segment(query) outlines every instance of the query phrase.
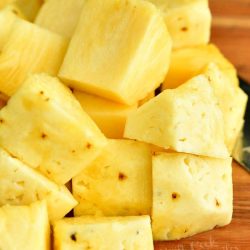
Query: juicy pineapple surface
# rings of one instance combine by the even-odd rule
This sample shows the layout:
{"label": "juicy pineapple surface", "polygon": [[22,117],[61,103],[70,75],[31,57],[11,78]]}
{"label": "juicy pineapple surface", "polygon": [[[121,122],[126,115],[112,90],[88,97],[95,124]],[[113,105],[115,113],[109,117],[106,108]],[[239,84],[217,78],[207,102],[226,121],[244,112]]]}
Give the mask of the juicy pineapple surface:
{"label": "juicy pineapple surface", "polygon": [[56,75],[61,64],[68,44],[68,40],[60,36],[26,21],[19,19],[18,18],[13,25],[7,41],[3,47],[0,56],[0,91],[9,96],[12,96],[30,73],[39,73],[44,72],[52,75]]}
{"label": "juicy pineapple surface", "polygon": [[204,68],[210,63],[215,63],[218,65],[219,69],[223,71],[226,76],[227,74],[228,80],[228,84],[230,84],[238,86],[238,81],[236,69],[234,67],[224,56],[216,46],[212,44],[207,45],[185,48],[173,51],[171,55],[171,61],[169,70],[167,75],[162,86],[162,89],[175,88],[179,86],[187,81],[203,72]]}
{"label": "juicy pineapple surface", "polygon": [[131,112],[137,108],[137,104],[129,106],[113,102],[103,98],[92,95],[79,91],[73,91],[74,95],[80,103],[82,107],[89,115],[98,126],[101,130],[108,138],[119,139],[123,138],[124,129],[127,117]]}
{"label": "juicy pineapple surface", "polygon": [[225,159],[219,159],[204,157],[200,157],[188,154],[178,153],[160,153],[153,157],[153,199],[152,220],[154,240],[174,240],[186,237],[205,231],[213,229],[216,226],[223,226],[230,223],[232,216],[232,175],[231,158]]}
{"label": "juicy pineapple surface", "polygon": [[33,202],[40,200],[47,200],[49,218],[52,220],[60,219],[66,215],[77,203],[71,194],[65,186],[59,186],[52,182],[48,179],[33,169],[24,164],[20,161],[9,154],[0,148],[0,206],[7,204],[14,205],[28,205]]}
{"label": "juicy pineapple surface", "polygon": [[166,149],[171,149],[180,152],[190,153],[207,156],[222,158],[228,157],[228,152],[224,143],[224,127],[223,116],[208,80],[204,75],[199,75],[176,89],[171,89],[163,91],[162,93],[143,105],[129,116],[126,123],[124,137],[150,143]]}
{"label": "juicy pineapple surface", "polygon": [[0,232],[1,236],[0,243],[0,249],[7,250],[50,250],[50,229],[47,210],[46,201],[33,203],[29,206],[13,206],[7,205],[0,207]]}
{"label": "juicy pineapple surface", "polygon": [[77,24],[79,20],[83,4],[84,4],[85,0],[49,0],[44,3],[38,14],[36,18],[35,23],[54,32],[59,34],[71,38],[75,30]]}
{"label": "juicy pineapple surface", "polygon": [[152,201],[151,176],[151,150],[150,146],[146,144],[128,140],[109,140],[108,144],[103,150],[100,156],[79,174],[73,178],[73,194],[80,204],[74,209],[75,216],[84,215],[122,216],[146,214],[150,214]]}
{"label": "juicy pineapple surface", "polygon": [[96,157],[101,149],[106,143],[106,139],[94,123],[82,109],[79,103],[68,88],[66,87],[56,78],[51,77],[45,74],[40,74],[36,75],[31,75],[17,92],[12,96],[7,105],[0,112],[0,145],[12,154],[28,165],[38,170],[43,174],[57,183],[64,184],[77,174]]}
{"label": "juicy pineapple surface", "polygon": [[[150,92],[160,85],[164,78],[168,70],[171,46],[172,43],[163,19],[159,11],[152,4],[145,1],[137,0],[111,0],[105,2],[101,0],[89,0],[84,4],[80,20],[71,41],[63,63],[58,76],[71,87],[123,103],[131,105],[142,99]],[[95,17],[95,22],[90,25],[88,21]]]}
{"label": "juicy pineapple surface", "polygon": [[207,77],[213,89],[218,101],[223,114],[224,120],[225,142],[229,152],[232,152],[238,135],[241,129],[244,122],[244,116],[246,108],[248,97],[240,87],[230,84],[228,77],[224,72],[220,70],[216,64],[211,63],[205,68],[204,73]]}
{"label": "juicy pineapple surface", "polygon": [[200,45],[208,43],[210,38],[211,19],[211,15],[208,4],[208,0],[170,0],[147,0],[157,6],[162,12],[168,29],[171,36],[173,40],[173,48],[177,49],[185,47]]}
{"label": "juicy pineapple surface", "polygon": [[54,250],[76,250],[81,249],[88,250],[86,249],[105,250],[116,250],[120,249],[129,250],[154,250],[149,216],[135,216],[133,217],[86,217],[68,218],[55,222],[54,227]]}

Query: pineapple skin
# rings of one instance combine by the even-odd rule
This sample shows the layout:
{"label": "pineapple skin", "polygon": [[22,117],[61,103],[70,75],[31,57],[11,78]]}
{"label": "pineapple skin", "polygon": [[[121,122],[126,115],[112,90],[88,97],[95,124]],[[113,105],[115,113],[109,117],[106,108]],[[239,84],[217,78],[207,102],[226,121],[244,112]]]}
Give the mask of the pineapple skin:
{"label": "pineapple skin", "polygon": [[224,226],[230,223],[232,218],[233,206],[232,179],[232,173],[231,158],[223,159],[219,159],[195,156],[190,154],[176,153],[157,153],[153,158],[153,198],[152,223],[154,240],[178,240],[199,233],[213,229],[216,226]]}
{"label": "pineapple skin", "polygon": [[224,72],[225,75],[227,75],[229,83],[233,85],[238,86],[239,84],[235,67],[227,60],[217,47],[213,44],[207,44],[209,45],[196,46],[188,48],[179,49],[172,52],[171,59],[170,67],[167,75],[164,81],[162,86],[162,90],[176,88],[190,79],[202,73],[209,63],[216,63],[220,70]]}
{"label": "pineapple skin", "polygon": [[[167,72],[168,68],[172,42],[162,16],[155,6],[145,1],[133,0],[126,1],[124,0],[118,1],[112,0],[107,3],[100,0],[90,0],[84,4],[80,20],[71,41],[63,63],[58,76],[68,85],[77,89],[128,105],[133,105],[143,98],[161,84]],[[99,18],[89,27],[89,20],[95,15]]]}
{"label": "pineapple skin", "polygon": [[205,69],[203,73],[205,74],[209,81],[212,87],[217,98],[218,102],[223,114],[224,120],[225,143],[230,153],[232,153],[238,135],[241,130],[244,123],[244,116],[248,99],[248,97],[240,87],[230,84],[228,76],[224,74],[224,72],[220,70],[218,66],[214,63],[210,63]]}
{"label": "pineapple skin", "polygon": [[73,93],[83,108],[93,120],[104,134],[107,138],[119,139],[123,138],[124,129],[127,117],[131,112],[137,108],[137,104],[129,106],[113,102],[103,98],[85,93],[81,91],[75,91],[74,89]]}
{"label": "pineapple skin", "polygon": [[56,75],[64,57],[68,43],[67,39],[35,25],[24,20],[18,19],[13,25],[7,41],[4,45],[0,57],[0,91],[9,96],[13,95],[29,74],[44,72],[52,75]]}
{"label": "pineapple skin", "polygon": [[76,200],[74,199],[72,195],[65,186],[59,186],[52,182],[40,173],[24,164],[20,161],[12,156],[2,149],[0,149],[0,169],[1,173],[0,192],[0,206],[7,204],[12,205],[27,205],[33,202],[41,200],[46,200],[48,208],[48,212],[50,220],[54,220],[63,218],[68,212],[74,208],[77,204]]}
{"label": "pineapple skin", "polygon": [[150,214],[152,201],[151,164],[151,149],[149,145],[142,143],[129,140],[109,140],[108,144],[103,150],[100,156],[79,174],[73,178],[72,184],[74,196],[79,203],[74,210],[75,216],[85,215],[114,216],[145,215]]}
{"label": "pineapple skin", "polygon": [[54,250],[63,250],[90,249],[115,250],[120,249],[133,250],[154,250],[149,216],[132,216],[130,217],[85,217],[67,218],[55,222],[53,226],[54,236]]}
{"label": "pineapple skin", "polygon": [[173,48],[176,49],[181,49],[179,48],[194,46],[207,44],[210,39],[211,19],[212,19],[208,4],[208,0],[182,0],[178,1],[166,0],[147,0],[156,5],[161,11],[163,15],[170,34],[173,40]]}
{"label": "pineapple skin", "polygon": [[170,89],[166,90],[139,108],[128,117],[125,127],[124,137],[141,141],[153,144],[157,146],[176,151],[219,158],[227,158],[229,154],[224,142],[224,127],[223,116],[218,104],[215,96],[207,78],[203,75],[198,75],[176,89]]}
{"label": "pineapple skin", "polygon": [[86,0],[49,0],[44,3],[39,12],[35,20],[35,23],[40,26],[48,29],[62,36],[66,37],[71,38],[75,30],[77,24],[79,20],[82,8]]}
{"label": "pineapple skin", "polygon": [[1,224],[0,231],[1,235],[0,248],[3,249],[8,249],[37,250],[50,250],[50,227],[48,217],[47,206],[45,200],[40,202],[35,202],[28,206],[15,206],[5,205],[0,208],[0,218]]}
{"label": "pineapple skin", "polygon": [[64,184],[77,174],[93,160],[97,157],[101,150],[107,142],[105,137],[94,123],[84,111],[69,89],[60,82],[57,78],[51,77],[45,74],[37,74],[29,77],[18,91],[10,99],[7,105],[0,112],[1,121],[0,130],[0,145],[31,167],[35,168],[50,179],[59,184]]}

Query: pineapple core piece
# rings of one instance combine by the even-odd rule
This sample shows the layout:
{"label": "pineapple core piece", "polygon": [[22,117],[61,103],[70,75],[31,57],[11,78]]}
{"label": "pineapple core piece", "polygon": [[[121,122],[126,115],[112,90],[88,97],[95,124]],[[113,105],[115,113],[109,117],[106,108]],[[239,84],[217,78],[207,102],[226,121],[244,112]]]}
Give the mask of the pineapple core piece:
{"label": "pineapple core piece", "polygon": [[19,19],[11,26],[11,31],[8,37],[8,40],[3,47],[0,56],[0,91],[9,96],[10,96],[19,88],[29,73],[36,73],[45,72],[52,75],[56,75],[61,64],[68,44],[67,39],[60,37],[60,36],[26,21]]}
{"label": "pineapple core piece", "polygon": [[248,97],[240,87],[230,84],[230,83],[227,75],[220,70],[216,64],[210,63],[203,72],[207,77],[212,87],[217,98],[224,117],[224,121],[225,143],[228,148],[229,152],[232,152],[237,138],[240,131],[244,122],[244,116],[246,108]]}
{"label": "pineapple core piece", "polygon": [[0,206],[7,204],[14,205],[26,205],[39,200],[45,200],[47,201],[49,217],[51,220],[60,219],[66,215],[77,203],[71,194],[65,186],[59,186],[52,182],[48,179],[33,169],[24,164],[20,161],[12,156],[2,149],[0,149],[0,171],[1,175],[0,188]]}
{"label": "pineapple core piece", "polygon": [[137,104],[128,106],[110,101],[106,99],[78,91],[73,90],[73,93],[80,103],[82,107],[89,115],[94,121],[105,135],[109,138],[119,139],[123,138],[124,129],[127,117],[131,112],[137,108]]}
{"label": "pineapple core piece", "polygon": [[65,86],[57,79],[44,74],[38,74],[36,75],[31,75],[19,89],[10,99],[7,105],[0,112],[0,145],[13,155],[21,160],[28,165],[38,170],[52,180],[59,184],[64,184],[77,174],[96,157],[101,149],[106,143],[106,139],[95,124],[83,110],[69,89]]}
{"label": "pineapple core piece", "polygon": [[93,215],[116,216],[136,215],[145,214],[150,214],[152,201],[151,196],[151,163],[152,159],[150,146],[146,144],[128,140],[109,140],[108,144],[104,149],[101,155],[91,164],[86,168],[77,176],[73,178],[73,195],[78,200],[79,204],[74,210],[75,215]]}
{"label": "pineapple core piece", "polygon": [[169,71],[163,84],[161,89],[175,88],[187,81],[191,78],[203,72],[204,68],[210,63],[216,63],[219,68],[228,78],[228,83],[234,85],[238,86],[238,81],[236,69],[234,67],[224,56],[215,45],[211,44],[207,45],[181,49],[174,51],[171,56],[171,61]]}
{"label": "pineapple core piece", "polygon": [[153,196],[152,223],[154,240],[175,240],[193,235],[205,231],[213,229],[216,226],[223,226],[229,224],[232,218],[233,199],[232,192],[232,175],[231,158],[225,159],[218,159],[205,157],[201,157],[188,154],[178,153],[160,153],[153,157]]}
{"label": "pineapple core piece", "polygon": [[175,89],[166,90],[140,107],[128,117],[125,127],[124,137],[150,143],[166,149],[171,149],[180,152],[192,153],[194,154],[215,157],[224,158],[230,156],[224,143],[224,129],[223,116],[208,80],[204,75],[199,75],[186,83]]}
{"label": "pineapple core piece", "polygon": [[175,49],[184,47],[208,44],[210,37],[211,19],[211,15],[208,4],[208,0],[148,0],[157,6],[162,12],[165,19],[166,24],[170,34],[173,40],[173,46]]}
{"label": "pineapple core piece", "polygon": [[150,216],[132,216],[130,217],[87,217],[67,218],[55,222],[53,227],[54,231],[54,250],[66,250],[91,249],[114,250],[122,249],[131,250],[154,250],[150,221]]}
{"label": "pineapple core piece", "polygon": [[86,0],[49,0],[44,3],[39,12],[36,18],[35,23],[41,26],[59,34],[70,38],[73,34],[81,13],[82,7],[85,1]]}
{"label": "pineapple core piece", "polygon": [[6,205],[0,208],[0,233],[1,237],[0,244],[0,249],[13,250],[50,250],[50,229],[47,210],[46,201],[33,203],[29,206],[14,206]]}
{"label": "pineapple core piece", "polygon": [[[134,104],[143,98],[161,84],[168,70],[171,48],[172,43],[162,16],[155,6],[145,1],[137,0],[112,0],[104,2],[101,0],[89,0],[84,4],[80,19],[71,41],[59,74],[59,77],[71,87],[91,93],[129,105]],[[94,22],[89,26],[89,21],[96,17]]]}

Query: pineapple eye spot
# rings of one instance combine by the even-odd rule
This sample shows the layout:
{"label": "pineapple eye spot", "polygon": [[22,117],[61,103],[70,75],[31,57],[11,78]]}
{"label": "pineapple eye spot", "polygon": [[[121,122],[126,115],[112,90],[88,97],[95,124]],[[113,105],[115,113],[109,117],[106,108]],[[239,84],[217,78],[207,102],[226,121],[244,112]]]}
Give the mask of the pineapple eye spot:
{"label": "pineapple eye spot", "polygon": [[70,151],[74,154],[76,151],[74,150]]}
{"label": "pineapple eye spot", "polygon": [[72,233],[70,237],[71,239],[71,240],[76,242],[77,241],[76,236],[76,234],[74,232],[73,235]]}
{"label": "pineapple eye spot", "polygon": [[50,99],[51,98],[46,98],[45,100],[47,103]]}
{"label": "pineapple eye spot", "polygon": [[0,119],[0,123],[3,124],[4,122],[4,120],[2,119]]}
{"label": "pineapple eye spot", "polygon": [[178,193],[174,192],[173,194],[172,192],[172,199],[174,200],[176,200],[181,197],[180,196]]}
{"label": "pineapple eye spot", "polygon": [[187,27],[183,27],[182,26],[181,31],[184,32],[188,31],[188,28]]}
{"label": "pineapple eye spot", "polygon": [[42,95],[44,94],[44,91],[40,91],[39,94]]}
{"label": "pineapple eye spot", "polygon": [[124,173],[120,172],[118,176],[118,179],[121,181],[123,181],[128,178]]}
{"label": "pineapple eye spot", "polygon": [[42,133],[41,136],[42,139],[44,139],[48,136],[44,133]]}
{"label": "pineapple eye spot", "polygon": [[220,207],[220,202],[216,199],[215,198],[215,203],[217,207]]}
{"label": "pineapple eye spot", "polygon": [[184,233],[187,233],[188,231],[188,229],[186,229],[185,228]]}
{"label": "pineapple eye spot", "polygon": [[87,143],[86,148],[89,149],[93,146],[89,143]]}

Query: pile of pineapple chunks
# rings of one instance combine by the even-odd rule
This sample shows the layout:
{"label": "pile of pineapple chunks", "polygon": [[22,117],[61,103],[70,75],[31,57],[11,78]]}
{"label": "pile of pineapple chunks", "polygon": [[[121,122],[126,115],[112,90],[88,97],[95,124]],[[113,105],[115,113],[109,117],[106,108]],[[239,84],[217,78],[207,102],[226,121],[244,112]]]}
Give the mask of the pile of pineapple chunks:
{"label": "pile of pineapple chunks", "polygon": [[235,142],[243,124],[247,96],[239,87],[235,68],[209,40],[210,34],[211,16],[207,0],[46,0],[0,0],[0,89],[1,93],[0,134],[0,250],[73,250],[77,249],[108,250],[153,250],[153,240],[176,240],[229,224],[232,217],[232,160],[231,155]]}

